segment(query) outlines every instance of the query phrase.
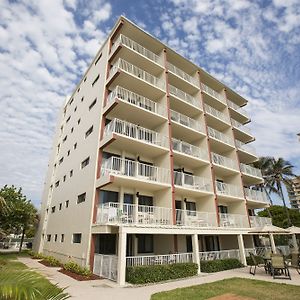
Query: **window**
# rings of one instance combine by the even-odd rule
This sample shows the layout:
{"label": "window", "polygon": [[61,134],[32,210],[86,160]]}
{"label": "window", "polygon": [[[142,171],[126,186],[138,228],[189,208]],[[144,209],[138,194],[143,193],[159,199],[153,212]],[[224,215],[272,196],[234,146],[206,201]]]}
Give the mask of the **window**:
{"label": "window", "polygon": [[64,175],[63,178],[63,182],[67,181],[66,180],[66,175]]}
{"label": "window", "polygon": [[55,187],[58,187],[60,182],[59,179],[57,182],[56,180]]}
{"label": "window", "polygon": [[81,121],[80,117],[77,122],[78,124],[79,125]]}
{"label": "window", "polygon": [[55,212],[55,208],[57,207],[53,206],[51,209],[51,213],[54,213]]}
{"label": "window", "polygon": [[73,243],[81,243],[82,234],[80,233],[75,233],[74,232],[73,237],[72,241],[73,239]]}
{"label": "window", "polygon": [[60,203],[59,206],[59,210],[63,209],[62,208],[62,203]]}
{"label": "window", "polygon": [[86,158],[83,162],[82,160],[81,167],[82,169],[88,165],[89,163],[90,157]]}
{"label": "window", "polygon": [[77,143],[75,143],[74,146],[74,151],[77,147]]}
{"label": "window", "polygon": [[138,204],[141,205],[149,206],[153,206],[153,197],[149,196],[139,195],[138,198]]}
{"label": "window", "polygon": [[65,203],[66,208],[70,207],[69,206],[69,201],[68,199]]}
{"label": "window", "polygon": [[153,253],[153,235],[148,235],[144,234],[146,235],[138,235],[138,253]]}
{"label": "window", "polygon": [[87,78],[86,76],[83,81],[86,82]]}
{"label": "window", "polygon": [[79,203],[85,202],[86,197],[86,193],[85,193],[78,195],[77,204],[81,204]]}
{"label": "window", "polygon": [[81,102],[83,102],[84,98],[83,96],[81,99]]}
{"label": "window", "polygon": [[61,240],[60,240],[62,244],[64,241],[64,234],[61,234]]}
{"label": "window", "polygon": [[127,204],[133,204],[134,198],[132,194],[126,194],[125,192],[124,197],[124,203]]}
{"label": "window", "polygon": [[69,104],[70,105],[73,103],[74,99],[75,98],[72,98]]}
{"label": "window", "polygon": [[186,205],[187,215],[194,216],[196,215],[196,203],[194,202],[190,202],[186,201]]}
{"label": "window", "polygon": [[90,104],[89,109],[90,111],[96,103],[97,99],[97,98]]}
{"label": "window", "polygon": [[70,150],[68,150],[67,155],[68,157],[70,154]]}
{"label": "window", "polygon": [[93,131],[93,126],[92,126],[86,131],[85,136],[86,139]]}
{"label": "window", "polygon": [[99,73],[96,78],[94,80],[92,84],[92,88],[98,80],[100,76]]}
{"label": "window", "polygon": [[77,105],[74,109],[74,112],[78,111],[77,110]]}
{"label": "window", "polygon": [[192,239],[191,235],[187,235],[186,238],[186,248],[188,253],[194,252],[193,251],[192,243]]}
{"label": "window", "polygon": [[57,153],[59,153],[60,149],[60,144],[58,144],[57,149]]}
{"label": "window", "polygon": [[65,142],[67,139],[67,135],[63,138],[63,142]]}
{"label": "window", "polygon": [[59,161],[59,165],[60,164],[63,162],[64,158],[63,156]]}
{"label": "window", "polygon": [[46,212],[47,215],[49,211],[49,210],[47,207]]}
{"label": "window", "polygon": [[102,57],[102,53],[100,53],[100,54],[96,60],[95,61],[94,65],[98,65],[97,64],[101,58]]}
{"label": "window", "polygon": [[100,204],[106,204],[104,203],[112,202],[117,203],[118,201],[118,192],[109,191],[101,190],[100,191]]}
{"label": "window", "polygon": [[228,207],[227,206],[219,205],[218,208],[218,212],[221,213],[227,214],[228,212]]}
{"label": "window", "polygon": [[67,124],[70,120],[71,116],[69,116],[66,121]]}
{"label": "window", "polygon": [[97,253],[111,255],[115,255],[116,253],[116,234],[100,234],[98,235],[97,236],[95,246],[95,252]]}
{"label": "window", "polygon": [[55,242],[57,242],[57,234],[55,234],[54,239]]}
{"label": "window", "polygon": [[74,176],[73,175],[73,170],[70,170],[70,177]]}
{"label": "window", "polygon": [[77,90],[77,92],[80,92],[80,86]]}
{"label": "window", "polygon": [[48,234],[47,237],[47,241],[50,242],[51,240],[51,234]]}
{"label": "window", "polygon": [[71,128],[71,133],[73,133],[74,129],[74,127]]}

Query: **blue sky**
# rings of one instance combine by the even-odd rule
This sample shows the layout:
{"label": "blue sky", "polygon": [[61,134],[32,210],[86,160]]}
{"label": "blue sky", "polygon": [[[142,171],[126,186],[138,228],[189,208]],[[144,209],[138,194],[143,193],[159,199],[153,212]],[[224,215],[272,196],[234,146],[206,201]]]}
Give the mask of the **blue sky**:
{"label": "blue sky", "polygon": [[248,1],[244,0],[226,1],[216,0],[114,1],[98,0],[61,0],[11,1],[1,0],[0,5],[0,100],[0,186],[11,184],[22,186],[25,193],[36,205],[40,202],[58,109],[63,103],[66,95],[70,94],[117,19],[122,14],[197,64],[240,93],[250,101],[247,109],[252,120],[251,128],[256,137],[255,146],[259,155],[281,156],[293,163],[296,172],[300,174],[300,145],[295,135],[300,131],[300,0]]}

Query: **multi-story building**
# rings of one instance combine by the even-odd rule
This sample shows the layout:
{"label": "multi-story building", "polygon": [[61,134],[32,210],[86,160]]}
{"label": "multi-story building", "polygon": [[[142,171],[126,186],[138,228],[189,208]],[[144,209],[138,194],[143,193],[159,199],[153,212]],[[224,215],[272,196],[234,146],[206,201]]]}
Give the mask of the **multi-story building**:
{"label": "multi-story building", "polygon": [[57,257],[63,260],[72,259],[91,268],[96,273],[124,284],[126,265],[133,265],[193,261],[197,262],[212,257],[235,256],[245,263],[245,248],[255,247],[253,237],[249,232],[250,228],[270,223],[270,219],[255,216],[255,210],[269,205],[266,195],[257,187],[263,182],[261,172],[251,165],[258,158],[250,143],[255,139],[245,124],[251,122],[243,107],[248,103],[244,98],[206,72],[177,53],[123,17],[120,17],[90,66],[61,111],[57,127],[44,190],[41,212],[41,221],[35,245],[37,250]]}
{"label": "multi-story building", "polygon": [[291,206],[292,209],[296,209],[300,211],[300,176],[299,176],[292,179],[292,185],[290,189],[288,189],[289,198]]}

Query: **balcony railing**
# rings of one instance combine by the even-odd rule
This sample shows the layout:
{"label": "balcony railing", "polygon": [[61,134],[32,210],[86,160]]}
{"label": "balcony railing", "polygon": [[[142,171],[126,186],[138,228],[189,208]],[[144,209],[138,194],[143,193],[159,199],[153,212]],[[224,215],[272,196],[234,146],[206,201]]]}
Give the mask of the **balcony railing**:
{"label": "balcony railing", "polygon": [[260,169],[255,168],[249,165],[242,163],[240,164],[241,170],[241,172],[246,174],[251,175],[253,176],[262,178],[262,174]]}
{"label": "balcony railing", "polygon": [[181,90],[171,85],[169,85],[169,93],[174,96],[187,103],[197,107],[197,108],[201,108],[200,102],[200,98],[199,100],[195,98]]}
{"label": "balcony railing", "polygon": [[132,226],[141,225],[158,226],[173,225],[173,220],[172,209],[163,207],[153,206],[148,206],[132,204],[123,204],[111,202],[102,204],[98,207],[96,224],[126,225],[134,225]]}
{"label": "balcony railing", "polygon": [[166,111],[162,105],[151,100],[145,97],[119,86],[117,86],[109,95],[107,99],[107,103],[109,104],[114,101],[115,98],[122,100],[140,108],[147,110],[160,115],[164,116],[166,115]]}
{"label": "balcony railing", "polygon": [[126,159],[113,156],[108,159],[103,160],[101,168],[101,176],[110,175],[118,175],[132,177],[137,179],[142,180],[159,183],[168,184],[170,183],[170,173],[168,169],[158,167],[145,164],[127,159]]}
{"label": "balcony railing", "polygon": [[165,85],[164,81],[147,72],[128,62],[120,58],[119,58],[117,62],[111,67],[109,74],[109,78],[110,78],[120,69],[142,80],[146,81],[146,82],[159,88],[164,90],[165,89]]}
{"label": "balcony railing", "polygon": [[226,104],[226,100],[224,96],[221,94],[217,92],[213,89],[209,87],[203,83],[201,83],[201,90],[213,97],[219,100],[219,101],[224,103],[225,104]]}
{"label": "balcony railing", "polygon": [[262,227],[266,225],[272,225],[272,220],[271,218],[255,216],[249,216],[250,222],[251,227]]}
{"label": "balcony railing", "polygon": [[211,184],[209,180],[203,177],[196,176],[188,174],[181,172],[174,171],[174,184],[178,186],[180,186],[191,189],[196,190],[202,191],[211,192],[212,189]]}
{"label": "balcony railing", "polygon": [[207,160],[208,158],[208,152],[205,150],[188,143],[184,142],[174,138],[172,138],[172,147],[174,151],[177,151],[182,153],[188,155],[201,159]]}
{"label": "balcony railing", "polygon": [[143,56],[161,65],[162,65],[163,61],[162,58],[151,51],[147,49],[131,39],[127,37],[122,34],[120,34],[116,41],[114,43],[111,49],[111,52],[112,54],[119,45],[124,45]]}
{"label": "balcony railing", "polygon": [[212,107],[207,104],[204,104],[205,112],[227,123],[231,122],[229,120],[229,116],[227,116],[227,115]]}
{"label": "balcony railing", "polygon": [[242,108],[230,100],[227,99],[228,105],[231,108],[243,115],[247,117],[248,117],[247,114],[247,112]]}
{"label": "balcony railing", "polygon": [[230,227],[241,228],[245,228],[249,227],[248,219],[247,216],[243,215],[235,214],[219,213],[220,221],[220,226],[223,227]]}
{"label": "balcony railing", "polygon": [[186,210],[176,209],[176,224],[180,226],[195,227],[213,227],[217,226],[216,219],[216,215],[213,213],[206,212],[202,212]]}
{"label": "balcony railing", "polygon": [[153,265],[161,265],[179,263],[184,263],[193,262],[193,253],[178,253],[174,254],[160,255],[138,256],[134,256],[126,257],[126,265],[128,266],[132,266]]}
{"label": "balcony railing", "polygon": [[236,197],[243,197],[243,195],[242,191],[240,187],[236,185],[225,183],[217,181],[215,182],[216,184],[217,194],[222,195],[224,195]]}
{"label": "balcony railing", "polygon": [[233,127],[238,129],[246,133],[251,135],[251,130],[247,127],[241,123],[231,118],[232,125]]}
{"label": "balcony railing", "polygon": [[244,151],[256,156],[256,152],[254,147],[248,144],[246,144],[238,140],[235,140],[235,144],[237,148]]}
{"label": "balcony railing", "polygon": [[236,170],[238,169],[238,166],[236,161],[234,160],[223,156],[212,152],[211,154],[212,162],[215,164],[229,168]]}
{"label": "balcony railing", "polygon": [[233,140],[231,137],[217,130],[210,127],[208,127],[208,133],[209,137],[211,137],[220,141],[226,143],[230,145],[234,145]]}
{"label": "balcony railing", "polygon": [[236,259],[240,259],[240,253],[239,249],[231,249],[229,250],[211,251],[199,252],[199,255],[200,261],[221,260],[220,259],[231,259],[235,258]]}
{"label": "balcony railing", "polygon": [[177,75],[179,77],[195,86],[199,87],[199,83],[198,80],[197,80],[188,74],[172,64],[168,62],[167,65],[168,70],[173,73]]}
{"label": "balcony railing", "polygon": [[254,189],[244,188],[245,194],[247,200],[252,200],[260,202],[263,202],[269,204],[270,202],[265,191],[256,190]]}
{"label": "balcony railing", "polygon": [[162,147],[168,147],[168,138],[156,132],[125,121],[114,118],[110,123],[105,126],[104,132],[104,136],[106,136],[112,133],[115,133],[123,135],[146,143],[151,144]]}
{"label": "balcony railing", "polygon": [[188,127],[197,131],[202,132],[203,132],[203,128],[200,123],[200,122],[187,116],[177,112],[173,110],[169,110],[171,111],[171,120],[175,122]]}

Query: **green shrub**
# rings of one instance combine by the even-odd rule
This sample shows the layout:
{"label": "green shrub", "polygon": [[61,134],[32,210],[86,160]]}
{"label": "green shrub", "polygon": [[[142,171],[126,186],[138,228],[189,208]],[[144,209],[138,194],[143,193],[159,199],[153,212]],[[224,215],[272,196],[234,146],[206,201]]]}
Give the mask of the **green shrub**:
{"label": "green shrub", "polygon": [[32,251],[30,251],[29,254],[33,259],[44,259],[45,257],[43,254],[34,252]]}
{"label": "green shrub", "polygon": [[197,273],[198,265],[194,263],[179,263],[177,264],[161,265],[139,266],[135,266],[127,267],[126,272],[126,281],[130,283],[137,284],[151,283],[163,281],[173,279],[182,278],[196,275]]}
{"label": "green shrub", "polygon": [[59,260],[52,256],[48,256],[44,257],[43,261],[46,261],[50,266],[55,267],[60,267],[62,264]]}
{"label": "green shrub", "polygon": [[200,264],[201,268],[201,272],[208,273],[218,272],[220,271],[233,269],[243,267],[243,264],[237,259],[224,259],[220,260],[202,261],[201,262]]}
{"label": "green shrub", "polygon": [[63,270],[64,269],[77,274],[88,277],[92,275],[92,273],[88,268],[82,267],[76,263],[72,261],[68,261],[70,262],[64,264],[63,266]]}
{"label": "green shrub", "polygon": [[[260,256],[255,256],[256,261],[258,264],[262,264],[264,263],[264,259]],[[250,256],[248,257],[246,257],[247,265],[249,266],[254,265],[253,261]]]}

